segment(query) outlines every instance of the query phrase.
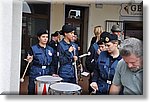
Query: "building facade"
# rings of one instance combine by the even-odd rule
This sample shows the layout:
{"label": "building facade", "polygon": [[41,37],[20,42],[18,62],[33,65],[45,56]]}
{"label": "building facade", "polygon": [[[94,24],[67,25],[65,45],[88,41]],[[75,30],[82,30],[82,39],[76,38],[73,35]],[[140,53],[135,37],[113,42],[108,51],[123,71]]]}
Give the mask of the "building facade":
{"label": "building facade", "polygon": [[[94,35],[93,32],[93,28],[98,25],[101,25],[106,31],[110,31],[111,26],[114,24],[119,24],[124,31],[125,35],[129,36],[131,35],[135,37],[142,37],[143,27],[142,10],[141,1],[131,3],[133,0],[127,0],[123,2],[118,2],[114,0],[110,0],[111,2],[103,0],[99,3],[98,0],[85,2],[81,2],[77,0],[73,0],[72,2],[62,1],[60,2],[56,0],[35,0],[32,3],[31,0],[23,0],[25,1],[18,0],[0,0],[0,23],[1,21],[0,30],[0,45],[2,46],[0,52],[1,59],[0,60],[0,83],[4,83],[0,85],[0,93],[19,94],[20,88],[20,78],[25,67],[25,63],[23,61],[26,50],[32,45],[36,43],[35,36],[37,30],[42,27],[48,28],[51,34],[58,30],[61,30],[62,25],[66,23],[73,24],[76,28],[80,39],[81,47],[82,48],[81,53],[86,53],[90,43],[91,39]],[[29,8],[23,6],[24,2],[25,2]],[[24,10],[27,9],[27,11]],[[126,6],[126,11],[125,9]]]}

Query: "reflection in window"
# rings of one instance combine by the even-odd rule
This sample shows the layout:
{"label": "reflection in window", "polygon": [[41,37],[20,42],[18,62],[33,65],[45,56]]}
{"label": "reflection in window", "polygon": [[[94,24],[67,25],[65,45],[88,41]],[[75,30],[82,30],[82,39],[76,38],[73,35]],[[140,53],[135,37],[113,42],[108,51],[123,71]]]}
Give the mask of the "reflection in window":
{"label": "reflection in window", "polygon": [[80,10],[75,10],[71,9],[68,14],[68,18],[71,18],[80,19]]}

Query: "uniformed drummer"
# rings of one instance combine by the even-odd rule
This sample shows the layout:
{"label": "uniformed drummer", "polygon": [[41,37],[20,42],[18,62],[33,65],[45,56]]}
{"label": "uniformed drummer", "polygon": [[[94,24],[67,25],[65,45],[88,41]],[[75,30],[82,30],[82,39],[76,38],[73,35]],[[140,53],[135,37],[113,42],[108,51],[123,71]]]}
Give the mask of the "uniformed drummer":
{"label": "uniformed drummer", "polygon": [[[89,47],[88,52],[92,53],[90,55],[86,57],[85,64],[85,65],[87,69],[90,73],[89,83],[91,83],[92,78],[94,69],[97,65],[96,63],[98,58],[101,51],[105,51],[106,49],[105,50],[105,45],[103,41],[103,39],[107,36],[109,35],[107,34],[111,34],[107,32],[103,32],[102,34],[101,32],[100,39],[99,41],[94,43],[94,44]],[[90,94],[92,90],[90,86],[89,88],[89,92]]]}
{"label": "uniformed drummer", "polygon": [[109,89],[115,73],[115,71],[118,61],[120,61],[122,58],[119,53],[118,44],[118,36],[114,34],[109,34],[103,39],[105,44],[106,50],[107,51],[102,51],[99,56],[97,62],[97,67],[95,67],[93,76],[92,81],[93,82],[89,85],[95,90],[96,94],[104,95],[109,93]]}
{"label": "uniformed drummer", "polygon": [[30,71],[29,72],[29,79],[28,90],[28,94],[35,94],[35,78],[41,76],[45,75],[49,75],[58,76],[54,73],[54,69],[55,67],[53,63],[54,59],[53,58],[53,54],[54,52],[52,47],[51,49],[51,47],[47,45],[48,39],[48,30],[44,29],[40,29],[37,34],[37,35],[39,42],[38,44],[32,46],[29,52],[28,51],[27,61],[28,61],[32,62]]}
{"label": "uniformed drummer", "polygon": [[58,73],[59,71],[59,76],[64,79],[62,80],[65,82],[73,83],[77,83],[76,80],[75,66],[76,66],[74,62],[77,61],[78,57],[77,58],[78,52],[78,47],[74,44],[76,43],[71,42],[73,41],[73,35],[74,37],[75,28],[71,25],[66,25],[68,24],[64,25],[63,25],[62,29],[62,33],[64,37],[60,42],[58,46],[59,56],[60,67]]}

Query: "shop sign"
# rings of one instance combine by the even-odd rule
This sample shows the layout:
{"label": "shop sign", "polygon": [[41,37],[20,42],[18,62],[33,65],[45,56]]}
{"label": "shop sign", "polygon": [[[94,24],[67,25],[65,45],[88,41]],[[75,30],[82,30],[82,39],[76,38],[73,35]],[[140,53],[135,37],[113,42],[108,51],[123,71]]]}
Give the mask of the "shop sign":
{"label": "shop sign", "polygon": [[142,16],[143,14],[143,5],[141,4],[134,4],[128,3],[130,4],[121,4],[121,8],[120,13],[121,16]]}

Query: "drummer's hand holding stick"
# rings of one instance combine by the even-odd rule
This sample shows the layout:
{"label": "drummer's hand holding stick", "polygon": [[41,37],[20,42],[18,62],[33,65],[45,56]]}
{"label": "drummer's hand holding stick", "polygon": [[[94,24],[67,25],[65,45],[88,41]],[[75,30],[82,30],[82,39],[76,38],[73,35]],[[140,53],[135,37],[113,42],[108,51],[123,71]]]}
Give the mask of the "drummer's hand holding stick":
{"label": "drummer's hand holding stick", "polygon": [[28,62],[26,66],[25,70],[22,77],[21,76],[20,82],[24,82],[24,77],[28,68],[30,63],[32,62],[33,58],[33,56],[30,56],[28,53],[27,59],[23,59]]}
{"label": "drummer's hand holding stick", "polygon": [[98,86],[96,82],[92,82],[90,85],[94,91],[91,92],[91,94],[96,94],[97,89],[98,91]]}

